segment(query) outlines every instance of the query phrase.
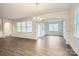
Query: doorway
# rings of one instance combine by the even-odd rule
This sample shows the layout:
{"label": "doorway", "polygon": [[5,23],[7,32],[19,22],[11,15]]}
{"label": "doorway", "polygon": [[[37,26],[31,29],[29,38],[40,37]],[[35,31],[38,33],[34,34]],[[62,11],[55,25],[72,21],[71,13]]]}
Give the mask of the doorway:
{"label": "doorway", "polygon": [[4,35],[5,37],[10,36],[11,36],[12,30],[11,31],[12,26],[11,23],[7,22],[4,24]]}

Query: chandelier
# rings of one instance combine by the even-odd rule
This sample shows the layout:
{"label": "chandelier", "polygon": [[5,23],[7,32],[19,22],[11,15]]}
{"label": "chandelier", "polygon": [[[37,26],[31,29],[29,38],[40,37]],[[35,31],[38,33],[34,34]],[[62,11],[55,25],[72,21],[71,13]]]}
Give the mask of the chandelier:
{"label": "chandelier", "polygon": [[38,16],[37,17],[33,17],[33,20],[40,21],[42,20],[42,18]]}
{"label": "chandelier", "polygon": [[[37,21],[41,21],[43,19],[41,17],[37,16],[32,18],[34,19],[33,20]],[[35,3],[36,7],[37,9],[39,4],[39,3]]]}

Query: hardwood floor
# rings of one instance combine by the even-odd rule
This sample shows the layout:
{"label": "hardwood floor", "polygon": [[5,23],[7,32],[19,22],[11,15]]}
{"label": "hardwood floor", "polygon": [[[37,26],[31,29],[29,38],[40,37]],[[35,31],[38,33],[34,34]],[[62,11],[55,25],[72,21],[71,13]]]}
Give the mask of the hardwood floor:
{"label": "hardwood floor", "polygon": [[48,36],[46,37],[41,39],[35,40],[25,39],[17,38],[9,37],[4,39],[0,39],[0,56],[77,56],[75,52],[73,50],[69,45],[66,45],[65,41],[62,37],[54,36]]}

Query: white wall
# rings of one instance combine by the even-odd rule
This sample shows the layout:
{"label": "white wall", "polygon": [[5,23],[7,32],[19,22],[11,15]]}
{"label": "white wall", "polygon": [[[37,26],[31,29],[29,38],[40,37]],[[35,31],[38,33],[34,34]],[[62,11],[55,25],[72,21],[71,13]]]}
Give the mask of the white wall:
{"label": "white wall", "polygon": [[78,55],[79,55],[79,38],[76,38],[74,35],[74,13],[76,10],[77,6],[79,6],[79,5],[76,5],[71,8],[70,9],[68,12],[68,19],[66,21],[66,29],[64,37],[66,40],[68,45],[69,43],[71,46]]}
{"label": "white wall", "polygon": [[62,20],[60,19],[66,20],[67,18],[68,13],[67,15],[68,11],[69,10],[63,10],[65,11],[60,11],[51,13],[40,15],[38,16],[41,17],[43,19],[53,19],[51,20],[57,19]]}

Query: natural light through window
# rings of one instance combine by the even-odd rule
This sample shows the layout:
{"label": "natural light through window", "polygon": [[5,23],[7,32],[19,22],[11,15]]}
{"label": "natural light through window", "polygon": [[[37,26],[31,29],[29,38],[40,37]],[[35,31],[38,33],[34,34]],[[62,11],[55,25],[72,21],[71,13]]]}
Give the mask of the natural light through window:
{"label": "natural light through window", "polygon": [[79,39],[79,9],[77,9],[75,15],[74,23],[75,21],[74,25],[75,23],[74,29],[75,27],[75,34]]}
{"label": "natural light through window", "polygon": [[17,32],[21,32],[21,22],[17,22],[16,26],[17,28]]}
{"label": "natural light through window", "polygon": [[26,22],[17,22],[16,26],[17,30],[16,28],[17,32],[32,32],[32,21],[28,21]]}
{"label": "natural light through window", "polygon": [[22,22],[22,32],[26,32],[26,28],[27,30],[26,26],[26,22]]}
{"label": "natural light through window", "polygon": [[27,32],[32,32],[32,23],[33,22],[29,21],[27,23]]}
{"label": "natural light through window", "polygon": [[58,24],[49,24],[49,31],[58,31]]}

